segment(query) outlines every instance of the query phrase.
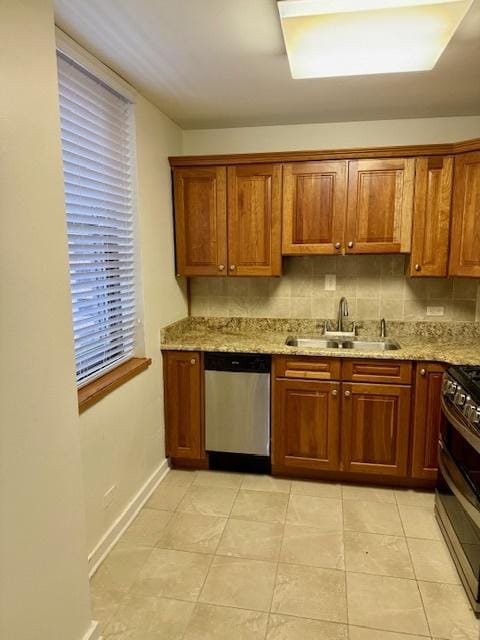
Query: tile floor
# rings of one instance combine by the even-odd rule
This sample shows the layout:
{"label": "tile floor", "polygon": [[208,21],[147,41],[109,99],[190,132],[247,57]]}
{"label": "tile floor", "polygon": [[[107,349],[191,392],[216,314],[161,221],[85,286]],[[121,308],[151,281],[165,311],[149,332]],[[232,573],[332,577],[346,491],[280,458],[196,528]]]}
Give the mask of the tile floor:
{"label": "tile floor", "polygon": [[433,516],[433,493],[278,479],[270,477],[227,473],[171,470],[91,580],[93,607],[105,640],[349,640],[479,640],[480,625],[472,613]]}

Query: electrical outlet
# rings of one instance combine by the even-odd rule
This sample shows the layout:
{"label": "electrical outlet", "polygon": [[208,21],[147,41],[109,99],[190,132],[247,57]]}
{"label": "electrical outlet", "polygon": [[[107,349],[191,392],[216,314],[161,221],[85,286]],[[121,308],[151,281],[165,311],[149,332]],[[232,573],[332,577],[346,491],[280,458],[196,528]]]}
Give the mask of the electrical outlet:
{"label": "electrical outlet", "polygon": [[444,307],[442,306],[427,306],[427,316],[443,316],[444,314]]}
{"label": "electrical outlet", "polygon": [[325,276],[325,287],[324,287],[326,291],[335,291],[336,289],[336,275],[334,274],[328,274],[326,275]]}
{"label": "electrical outlet", "polygon": [[117,485],[112,485],[105,493],[103,499],[103,505],[105,510],[107,510],[111,505],[114,499],[117,487],[115,486]]}

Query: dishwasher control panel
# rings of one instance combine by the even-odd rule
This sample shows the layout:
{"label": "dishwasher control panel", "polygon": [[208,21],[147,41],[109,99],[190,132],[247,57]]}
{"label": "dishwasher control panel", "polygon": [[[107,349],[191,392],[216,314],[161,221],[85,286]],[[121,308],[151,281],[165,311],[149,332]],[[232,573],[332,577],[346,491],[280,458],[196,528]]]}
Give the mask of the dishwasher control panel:
{"label": "dishwasher control panel", "polygon": [[235,353],[215,352],[206,352],[204,358],[205,370],[240,372],[246,372],[269,373],[271,369],[271,356],[262,354]]}

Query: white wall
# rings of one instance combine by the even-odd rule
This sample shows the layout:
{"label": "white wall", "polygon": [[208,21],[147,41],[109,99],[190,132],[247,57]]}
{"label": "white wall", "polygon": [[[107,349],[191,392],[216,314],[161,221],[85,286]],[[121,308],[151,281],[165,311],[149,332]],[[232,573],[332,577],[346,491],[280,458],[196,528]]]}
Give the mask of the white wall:
{"label": "white wall", "polygon": [[7,640],[82,640],[91,625],[89,598],[77,401],[75,384],[59,122],[53,14],[50,0],[3,0],[0,4],[0,75],[2,84],[0,106],[0,368],[0,638]]}
{"label": "white wall", "polygon": [[[136,106],[138,197],[145,328],[146,354],[153,361],[150,367],[80,415],[80,422],[86,503],[88,547],[90,554],[116,519],[150,476],[164,460],[163,382],[159,337],[160,327],[188,315],[184,282],[175,280],[170,170],[167,156],[181,153],[181,130],[148,101],[139,96]],[[112,505],[105,510],[102,497],[112,485],[116,486]]]}
{"label": "white wall", "polygon": [[183,153],[187,155],[206,154],[238,153],[319,149],[418,144],[425,144],[460,141],[480,136],[480,116],[392,120],[360,122],[286,125],[221,129],[189,130],[183,131]]}

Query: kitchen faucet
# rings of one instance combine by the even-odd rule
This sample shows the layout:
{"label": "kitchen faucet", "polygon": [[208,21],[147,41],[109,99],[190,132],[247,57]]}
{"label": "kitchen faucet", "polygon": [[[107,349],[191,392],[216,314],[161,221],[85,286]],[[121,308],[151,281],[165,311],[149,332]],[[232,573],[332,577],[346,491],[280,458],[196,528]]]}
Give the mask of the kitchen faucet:
{"label": "kitchen faucet", "polygon": [[346,297],[341,297],[339,301],[337,317],[337,325],[335,330],[331,331],[327,330],[327,320],[324,321],[324,335],[328,336],[343,337],[347,337],[351,338],[356,336],[356,322],[352,323],[352,331],[344,331],[343,319],[349,315],[348,308],[348,303]]}
{"label": "kitchen faucet", "polygon": [[385,338],[386,336],[386,322],[384,318],[383,317],[380,321],[380,336],[381,338]]}
{"label": "kitchen faucet", "polygon": [[339,301],[338,311],[337,316],[337,332],[343,333],[343,317],[348,317],[348,303],[346,297],[341,297]]}

